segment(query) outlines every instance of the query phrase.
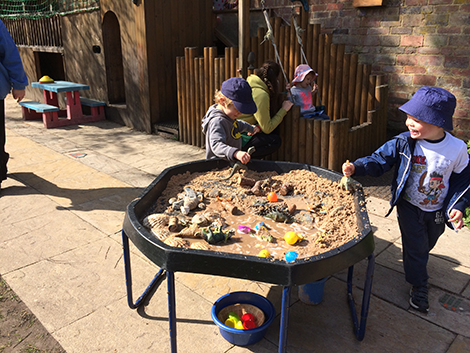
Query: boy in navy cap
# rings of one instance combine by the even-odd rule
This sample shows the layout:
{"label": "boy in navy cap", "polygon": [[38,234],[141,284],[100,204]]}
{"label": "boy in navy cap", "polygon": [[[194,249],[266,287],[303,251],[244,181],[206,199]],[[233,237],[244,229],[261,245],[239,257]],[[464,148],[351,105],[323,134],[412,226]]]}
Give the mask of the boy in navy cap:
{"label": "boy in navy cap", "polygon": [[345,176],[358,175],[380,176],[395,165],[395,172],[391,187],[391,207],[387,214],[396,206],[403,247],[403,262],[406,281],[412,285],[410,293],[410,305],[415,309],[425,313],[429,312],[428,293],[428,281],[427,264],[430,252],[445,229],[445,223],[456,230],[460,229],[463,224],[462,218],[465,208],[469,206],[470,170],[466,143],[446,132],[453,129],[452,117],[456,106],[456,97],[445,89],[434,87],[421,87],[410,100],[398,109],[407,114],[406,125],[409,131],[401,134],[387,142],[370,156],[358,159],[353,163],[345,163],[342,168]]}
{"label": "boy in navy cap", "polygon": [[250,85],[242,78],[235,77],[227,80],[222,83],[220,91],[217,91],[215,95],[215,104],[210,107],[207,112],[202,121],[202,130],[206,137],[206,159],[221,158],[234,162],[238,160],[245,164],[249,162],[251,158],[250,154],[241,150],[242,146],[241,132],[246,132],[250,135],[257,134],[260,130],[259,126],[255,126],[237,119],[241,114],[253,114],[258,110],[252,96],[252,91]]}

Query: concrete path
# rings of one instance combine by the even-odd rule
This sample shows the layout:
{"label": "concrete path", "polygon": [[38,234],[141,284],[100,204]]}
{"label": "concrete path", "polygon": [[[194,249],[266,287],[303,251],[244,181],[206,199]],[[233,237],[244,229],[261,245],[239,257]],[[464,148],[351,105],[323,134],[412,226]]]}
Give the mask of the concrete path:
{"label": "concrete path", "polygon": [[[40,121],[22,121],[20,107],[10,97],[6,101],[7,129],[7,150],[10,154],[9,178],[2,183],[0,198],[0,274],[68,353],[115,352],[170,352],[166,280],[144,306],[138,310],[131,310],[127,304],[120,231],[126,207],[165,168],[172,165],[204,158],[204,150],[152,135],[147,135],[107,121],[97,123],[46,130]],[[466,229],[457,233],[447,230],[432,253],[429,263],[430,281],[430,311],[428,315],[417,313],[408,304],[409,285],[404,280],[399,232],[395,216],[384,218],[389,202],[369,196],[367,206],[376,241],[376,266],[365,339],[361,342],[355,339],[347,301],[346,270],[334,275],[326,282],[323,302],[316,306],[306,305],[298,299],[297,288],[293,288],[289,320],[287,352],[422,352],[445,353],[470,352],[470,231]],[[282,288],[264,283],[198,274],[176,273],[177,352],[261,352],[278,352],[279,318]],[[211,306],[221,295],[238,290],[257,292],[269,298],[276,308],[277,316],[264,338],[257,344],[245,347],[233,346],[222,338],[210,315]],[[134,297],[139,296],[159,269],[132,246]],[[361,300],[366,264],[365,260],[355,265],[354,294],[357,304]],[[450,298],[461,301],[456,311],[445,308],[440,301],[449,302]]]}

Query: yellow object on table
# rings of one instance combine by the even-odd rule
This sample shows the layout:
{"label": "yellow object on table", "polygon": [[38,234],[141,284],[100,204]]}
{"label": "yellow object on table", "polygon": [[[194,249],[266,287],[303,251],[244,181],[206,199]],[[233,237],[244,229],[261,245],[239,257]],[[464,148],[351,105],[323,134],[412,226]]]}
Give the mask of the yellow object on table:
{"label": "yellow object on table", "polygon": [[46,75],[40,78],[42,79],[39,79],[39,82],[42,83],[54,83],[54,80],[50,77]]}

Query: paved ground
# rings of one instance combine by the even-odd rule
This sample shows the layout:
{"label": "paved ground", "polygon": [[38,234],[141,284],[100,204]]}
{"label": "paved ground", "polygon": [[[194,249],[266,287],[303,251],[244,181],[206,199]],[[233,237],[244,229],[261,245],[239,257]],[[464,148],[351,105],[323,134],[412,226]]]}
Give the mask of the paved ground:
{"label": "paved ground", "polygon": [[[3,183],[0,200],[0,273],[13,290],[67,352],[170,352],[167,312],[166,283],[159,287],[145,306],[138,310],[132,310],[127,307],[120,232],[126,206],[167,166],[204,158],[204,150],[152,135],[148,135],[108,122],[46,130],[39,121],[22,122],[19,106],[7,99],[7,148],[11,155],[9,179]],[[426,316],[410,309],[408,302],[409,286],[405,283],[401,262],[401,244],[395,216],[384,218],[389,202],[373,196],[368,196],[367,207],[376,242],[376,266],[365,339],[361,343],[355,339],[346,298],[346,270],[334,275],[326,282],[323,302],[317,306],[309,306],[298,300],[297,288],[293,288],[290,309],[287,352],[470,352],[470,231],[466,229],[458,233],[447,230],[432,253],[429,263],[431,311]],[[176,273],[177,342],[179,352],[278,352],[279,316],[282,288],[264,283],[198,274]],[[276,308],[277,316],[264,338],[257,344],[246,347],[233,346],[223,339],[210,317],[210,309],[215,300],[226,293],[238,290],[257,292],[269,298]],[[132,247],[133,283],[137,297],[159,269]],[[359,304],[361,299],[366,262],[362,261],[355,266],[354,295]],[[387,192],[386,181],[371,181],[366,191],[371,195]],[[450,298],[459,303],[455,311],[445,308],[440,301],[448,303]]]}

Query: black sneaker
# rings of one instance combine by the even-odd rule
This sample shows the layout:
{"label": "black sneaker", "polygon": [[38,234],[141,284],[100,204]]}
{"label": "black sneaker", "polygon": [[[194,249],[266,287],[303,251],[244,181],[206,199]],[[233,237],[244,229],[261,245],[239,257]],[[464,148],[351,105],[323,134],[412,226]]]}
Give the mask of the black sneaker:
{"label": "black sneaker", "polygon": [[426,313],[429,311],[428,294],[428,288],[425,286],[419,287],[413,286],[410,291],[410,305],[415,309],[421,312]]}

